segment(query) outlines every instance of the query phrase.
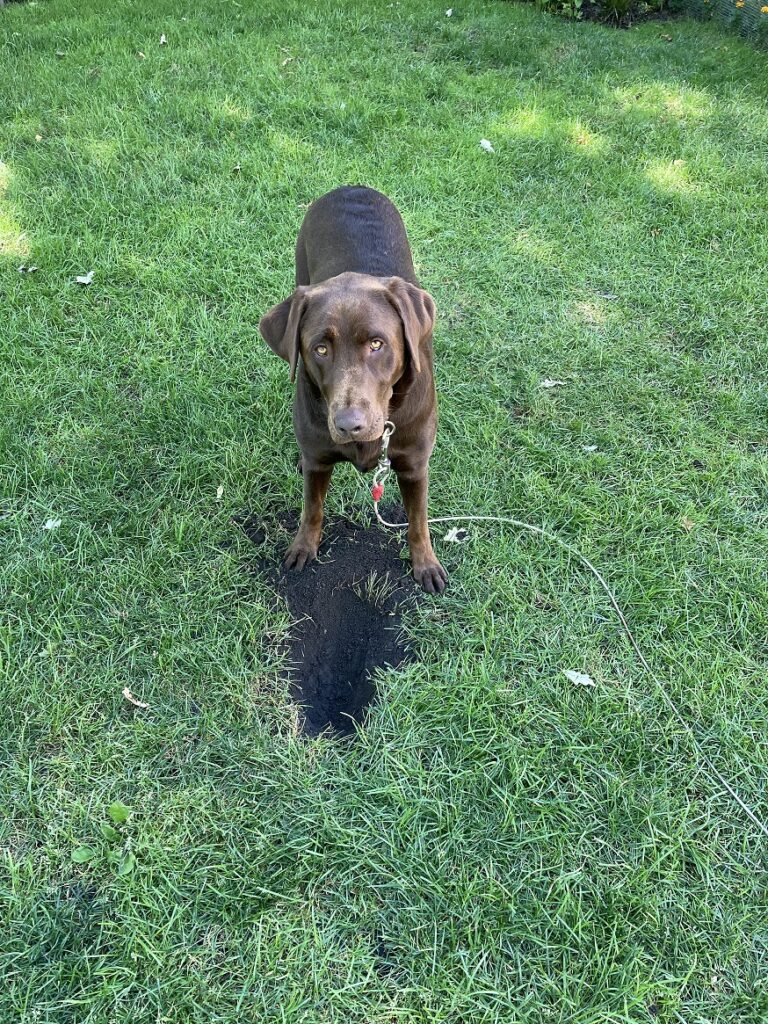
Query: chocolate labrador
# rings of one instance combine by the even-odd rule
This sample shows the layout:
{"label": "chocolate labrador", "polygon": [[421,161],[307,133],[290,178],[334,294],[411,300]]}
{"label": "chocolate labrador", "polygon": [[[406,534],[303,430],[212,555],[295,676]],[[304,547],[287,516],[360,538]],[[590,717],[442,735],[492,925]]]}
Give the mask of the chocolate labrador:
{"label": "chocolate labrador", "polygon": [[408,537],[414,576],[427,593],[444,591],[448,576],[433,552],[427,521],[428,463],[436,437],[437,407],[433,371],[432,335],[436,304],[417,282],[406,230],[398,210],[385,195],[364,186],[344,186],[327,193],[311,205],[300,228],[296,248],[296,287],[292,295],[268,311],[260,320],[260,332],[270,347],[290,365],[291,379],[296,381],[292,418],[302,458],[304,502],[300,528],[284,559],[287,567],[299,571],[316,556],[321,537],[324,501],[335,463],[347,459],[363,472],[373,469],[379,457],[385,420],[395,424],[389,450],[408,518]]}

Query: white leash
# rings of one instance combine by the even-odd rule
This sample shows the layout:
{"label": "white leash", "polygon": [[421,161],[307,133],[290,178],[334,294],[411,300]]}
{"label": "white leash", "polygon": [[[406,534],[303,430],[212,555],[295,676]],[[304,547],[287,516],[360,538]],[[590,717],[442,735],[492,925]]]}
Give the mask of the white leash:
{"label": "white leash", "polygon": [[[542,537],[556,544],[573,556],[593,574],[607,596],[640,662],[653,681],[668,707],[691,741],[693,746],[713,775],[756,826],[768,837],[768,826],[757,815],[722,774],[702,748],[692,728],[683,716],[646,659],[633,634],[613,592],[600,572],[590,561],[573,546],[556,535],[540,527],[514,518],[501,516],[460,515],[427,519],[429,524],[453,522],[486,522],[510,525]],[[408,523],[389,523],[381,516],[378,506],[384,492],[384,485],[390,472],[391,465],[388,455],[389,442],[395,427],[391,421],[386,421],[382,438],[382,451],[373,479],[371,491],[376,517],[380,524],[390,529],[399,529],[407,527]]]}

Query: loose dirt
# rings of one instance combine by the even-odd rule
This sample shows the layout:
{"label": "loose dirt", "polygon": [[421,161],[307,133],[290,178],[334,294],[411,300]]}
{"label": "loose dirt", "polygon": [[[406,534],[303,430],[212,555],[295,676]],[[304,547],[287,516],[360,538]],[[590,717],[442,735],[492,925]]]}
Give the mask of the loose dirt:
{"label": "loose dirt", "polygon": [[[318,559],[298,574],[282,569],[285,540],[260,556],[257,565],[287,604],[295,623],[290,634],[287,656],[291,681],[291,694],[300,707],[303,732],[312,737],[326,731],[339,735],[350,734],[365,720],[365,714],[376,694],[374,675],[378,668],[397,667],[407,660],[409,651],[401,631],[401,610],[420,593],[410,573],[410,563],[401,556],[401,539],[375,526],[364,527],[345,519],[326,524]],[[267,536],[263,526],[246,518],[238,523],[249,538],[262,546]],[[281,523],[291,533],[296,522]]]}

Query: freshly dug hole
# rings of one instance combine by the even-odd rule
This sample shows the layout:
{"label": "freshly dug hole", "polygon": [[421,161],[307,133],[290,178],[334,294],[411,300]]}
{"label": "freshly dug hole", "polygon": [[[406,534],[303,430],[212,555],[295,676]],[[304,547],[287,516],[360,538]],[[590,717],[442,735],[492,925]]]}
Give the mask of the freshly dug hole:
{"label": "freshly dug hole", "polygon": [[[408,649],[401,635],[400,609],[407,600],[414,600],[419,592],[410,572],[410,563],[400,557],[400,540],[376,527],[363,527],[344,519],[326,525],[318,559],[299,573],[287,572],[281,565],[285,542],[260,564],[278,593],[284,598],[296,623],[290,634],[287,660],[290,667],[292,697],[301,707],[303,733],[313,737],[326,730],[342,735],[352,733],[376,695],[372,675],[377,668],[397,667],[408,658]],[[264,528],[248,520],[240,523],[247,536],[259,544],[265,540]],[[292,533],[295,524],[286,524]]]}

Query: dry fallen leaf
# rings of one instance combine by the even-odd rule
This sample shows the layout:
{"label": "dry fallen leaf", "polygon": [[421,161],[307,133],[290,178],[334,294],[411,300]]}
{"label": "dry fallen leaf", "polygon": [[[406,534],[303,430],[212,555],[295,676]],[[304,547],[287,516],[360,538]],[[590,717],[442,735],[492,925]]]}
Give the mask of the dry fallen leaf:
{"label": "dry fallen leaf", "polygon": [[39,133],[35,135],[35,141],[40,142],[38,141],[42,141],[43,136]]}
{"label": "dry fallen leaf", "polygon": [[469,537],[469,531],[465,528],[455,528],[450,529],[443,539],[447,542],[458,543],[464,543]]}
{"label": "dry fallen leaf", "polygon": [[539,383],[540,388],[549,389],[560,386],[565,386],[566,382],[559,380],[546,378]]}
{"label": "dry fallen leaf", "polygon": [[143,60],[146,56],[144,52],[138,50],[137,54],[138,58]]}
{"label": "dry fallen leaf", "polygon": [[62,519],[56,519],[50,518],[44,523],[43,529],[47,530],[51,530],[58,529],[62,523]]}
{"label": "dry fallen leaf", "polygon": [[665,34],[661,34],[661,39],[668,42],[671,42],[673,37],[671,35]]}
{"label": "dry fallen leaf", "polygon": [[221,500],[223,493],[224,489],[223,485],[219,485],[216,492],[216,498],[217,500]]}
{"label": "dry fallen leaf", "polygon": [[573,683],[576,685],[586,687],[595,687],[596,685],[593,679],[589,675],[573,670],[562,670],[564,675]]}
{"label": "dry fallen leaf", "polygon": [[584,452],[589,453],[595,453],[598,449],[598,445],[586,445],[582,447]]}
{"label": "dry fallen leaf", "polygon": [[453,10],[454,9],[450,8],[445,11],[446,16],[450,18],[453,14]]}
{"label": "dry fallen leaf", "polygon": [[166,34],[161,34],[160,39],[159,41],[160,45],[166,45],[167,43],[167,39],[165,35]]}
{"label": "dry fallen leaf", "polygon": [[284,67],[295,59],[294,56],[289,56],[284,59],[281,63],[281,66]]}
{"label": "dry fallen leaf", "polygon": [[680,166],[684,166],[685,162],[683,159],[675,159],[673,162],[673,166],[680,167]]}
{"label": "dry fallen leaf", "polygon": [[686,516],[681,518],[681,524],[686,531],[686,532],[690,532],[696,524],[693,520]]}
{"label": "dry fallen leaf", "polygon": [[490,141],[486,139],[481,139],[479,144],[486,152],[491,153],[496,153]]}
{"label": "dry fallen leaf", "polygon": [[76,276],[76,282],[81,285],[87,286],[91,284],[94,276],[94,271],[90,270],[87,274],[83,275]]}
{"label": "dry fallen leaf", "polygon": [[149,709],[149,704],[139,700],[133,695],[128,687],[125,687],[122,691],[123,697],[130,703],[136,707],[142,709]]}

